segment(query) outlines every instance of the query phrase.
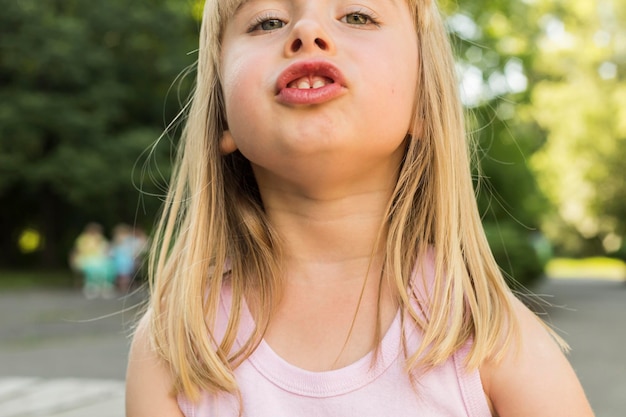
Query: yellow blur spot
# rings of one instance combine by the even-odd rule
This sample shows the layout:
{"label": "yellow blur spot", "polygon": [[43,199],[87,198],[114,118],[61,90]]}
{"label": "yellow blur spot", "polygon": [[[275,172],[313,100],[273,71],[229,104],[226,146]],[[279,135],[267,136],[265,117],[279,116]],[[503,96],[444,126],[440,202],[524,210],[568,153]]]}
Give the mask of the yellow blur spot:
{"label": "yellow blur spot", "polygon": [[548,277],[559,279],[594,279],[618,281],[626,280],[626,263],[618,259],[601,257],[595,257],[593,258],[576,259],[564,258],[555,258],[550,261],[546,267],[546,273]]}
{"label": "yellow blur spot", "polygon": [[28,228],[23,230],[19,237],[18,241],[18,245],[21,252],[25,254],[34,252],[40,248],[42,243],[42,238],[40,233],[36,229]]}
{"label": "yellow blur spot", "polygon": [[202,19],[204,7],[204,0],[195,0],[192,6],[192,15],[197,21],[201,21]]}

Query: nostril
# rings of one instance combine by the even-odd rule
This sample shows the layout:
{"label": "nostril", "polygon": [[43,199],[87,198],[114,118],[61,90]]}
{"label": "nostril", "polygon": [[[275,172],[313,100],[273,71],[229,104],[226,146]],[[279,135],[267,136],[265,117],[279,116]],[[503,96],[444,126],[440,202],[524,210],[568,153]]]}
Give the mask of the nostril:
{"label": "nostril", "polygon": [[[305,46],[303,41],[301,38],[297,38],[292,41],[290,48],[291,52],[295,53],[301,50]],[[326,41],[321,38],[315,38],[312,44],[309,45],[314,45],[321,50],[326,51],[329,49],[329,45]]]}
{"label": "nostril", "polygon": [[320,49],[325,50],[328,48],[328,45],[323,39],[317,38],[315,39],[315,43]]}
{"label": "nostril", "polygon": [[302,41],[299,39],[295,39],[292,44],[291,48],[292,52],[297,52],[302,46]]}

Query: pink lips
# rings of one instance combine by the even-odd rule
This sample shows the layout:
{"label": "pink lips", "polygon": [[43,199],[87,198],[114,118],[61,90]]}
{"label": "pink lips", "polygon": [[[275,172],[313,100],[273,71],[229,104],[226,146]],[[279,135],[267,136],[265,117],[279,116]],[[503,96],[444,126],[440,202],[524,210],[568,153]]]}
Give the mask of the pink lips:
{"label": "pink lips", "polygon": [[[276,97],[278,101],[284,104],[297,105],[307,105],[320,104],[331,100],[343,94],[345,90],[345,83],[344,78],[341,72],[338,68],[326,61],[315,60],[307,61],[296,62],[285,69],[278,78],[276,86]],[[319,79],[321,78],[326,80],[325,85],[317,88],[297,88],[298,80],[309,79],[312,85],[314,79]]]}

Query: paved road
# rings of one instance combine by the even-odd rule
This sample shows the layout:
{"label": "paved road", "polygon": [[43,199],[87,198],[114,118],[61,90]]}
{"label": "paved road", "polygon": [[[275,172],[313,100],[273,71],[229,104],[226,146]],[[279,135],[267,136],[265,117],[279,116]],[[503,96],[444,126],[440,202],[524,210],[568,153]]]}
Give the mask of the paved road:
{"label": "paved road", "polygon": [[550,280],[534,291],[554,296],[546,299],[556,306],[547,310],[547,318],[571,346],[570,360],[581,381],[597,417],[626,417],[626,282],[616,281]]}
{"label": "paved road", "polygon": [[124,380],[131,325],[136,317],[143,297],[137,296],[106,300],[100,299],[86,300],[79,291],[39,291],[0,293],[0,417],[27,417],[34,416],[57,417],[122,417],[124,413]]}
{"label": "paved road", "polygon": [[[119,300],[85,300],[78,291],[37,291],[33,292],[13,292],[0,294],[0,417],[23,417],[36,416],[59,417],[123,417],[123,383],[129,339],[129,325],[135,317],[141,297]],[[583,384],[598,417],[626,417],[626,283],[610,281],[560,280],[546,280],[534,292],[552,295],[548,300],[556,306],[546,309],[547,317],[572,346],[571,361]]]}

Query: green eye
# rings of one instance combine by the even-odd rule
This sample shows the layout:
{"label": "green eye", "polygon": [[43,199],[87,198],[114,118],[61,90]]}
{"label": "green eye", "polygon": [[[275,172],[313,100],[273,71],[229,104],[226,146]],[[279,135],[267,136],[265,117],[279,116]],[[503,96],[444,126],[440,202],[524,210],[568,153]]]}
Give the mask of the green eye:
{"label": "green eye", "polygon": [[259,28],[265,31],[269,31],[279,29],[283,27],[284,27],[285,23],[282,21],[278,19],[269,19],[264,21],[259,24]]}
{"label": "green eye", "polygon": [[364,25],[368,23],[371,19],[367,16],[363,14],[357,13],[352,13],[347,15],[346,14],[345,19],[346,23],[356,25]]}

